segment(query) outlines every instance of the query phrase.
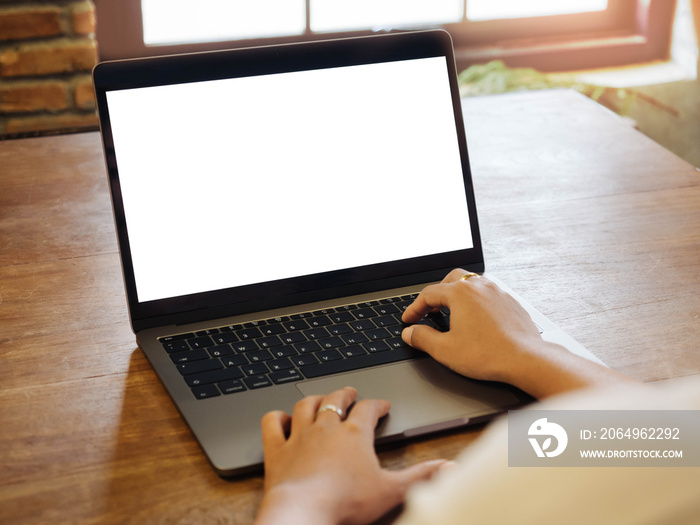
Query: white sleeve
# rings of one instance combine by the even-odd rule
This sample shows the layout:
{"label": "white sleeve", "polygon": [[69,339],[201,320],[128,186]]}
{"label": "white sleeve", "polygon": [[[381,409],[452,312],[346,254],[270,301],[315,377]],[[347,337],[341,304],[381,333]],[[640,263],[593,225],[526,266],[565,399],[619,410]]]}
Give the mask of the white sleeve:
{"label": "white sleeve", "polygon": [[[686,467],[631,467],[627,468],[599,467],[508,467],[508,445],[507,420],[499,419],[477,441],[458,457],[457,465],[441,473],[429,482],[419,485],[411,491],[403,514],[397,522],[401,525],[506,524],[510,523],[541,525],[545,523],[590,524],[700,524],[700,468]],[[532,407],[539,409],[609,409],[700,409],[700,382],[696,376],[692,381],[680,380],[664,387],[640,386],[603,390],[585,390],[551,399]]]}

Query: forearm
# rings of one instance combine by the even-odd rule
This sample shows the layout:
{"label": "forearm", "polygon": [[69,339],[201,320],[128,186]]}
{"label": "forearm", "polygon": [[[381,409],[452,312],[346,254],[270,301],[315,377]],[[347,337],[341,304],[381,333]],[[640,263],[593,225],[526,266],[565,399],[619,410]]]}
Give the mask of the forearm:
{"label": "forearm", "polygon": [[503,373],[501,380],[517,387],[538,399],[544,398],[570,391],[596,385],[602,386],[635,381],[630,378],[614,370],[576,355],[556,344],[543,341],[539,344],[525,349],[518,353],[519,357]]}

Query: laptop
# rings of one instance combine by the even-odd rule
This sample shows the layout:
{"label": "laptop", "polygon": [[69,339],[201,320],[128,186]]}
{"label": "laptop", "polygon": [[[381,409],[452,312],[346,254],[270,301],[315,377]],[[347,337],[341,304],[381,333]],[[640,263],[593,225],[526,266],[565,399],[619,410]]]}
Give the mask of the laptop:
{"label": "laptop", "polygon": [[[325,394],[345,386],[356,386],[360,398],[388,398],[394,407],[375,432],[379,444],[480,422],[532,400],[526,394],[506,385],[465,379],[403,343],[401,313],[427,283],[439,281],[455,266],[481,274],[485,270],[451,40],[446,32],[436,30],[111,62],[97,64],[93,75],[131,324],[139,345],[217,473],[225,477],[260,471],[263,458],[260,425],[261,415],[276,408],[289,412],[304,395]],[[521,299],[545,337],[595,361],[588,352]],[[437,329],[448,329],[448,311],[424,320]]]}

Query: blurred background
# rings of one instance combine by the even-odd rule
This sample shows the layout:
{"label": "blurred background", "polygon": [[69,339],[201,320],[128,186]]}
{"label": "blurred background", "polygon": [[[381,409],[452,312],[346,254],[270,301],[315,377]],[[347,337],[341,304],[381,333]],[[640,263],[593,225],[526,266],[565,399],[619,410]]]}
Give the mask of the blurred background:
{"label": "blurred background", "polygon": [[700,167],[700,83],[698,79],[698,35],[700,24],[700,0],[242,0],[0,0],[0,139],[95,129],[97,124],[90,72],[96,61],[215,49],[224,49],[426,28],[443,28],[452,35],[463,96],[488,95],[520,90],[574,88],[628,119],[638,129],[694,165]]}

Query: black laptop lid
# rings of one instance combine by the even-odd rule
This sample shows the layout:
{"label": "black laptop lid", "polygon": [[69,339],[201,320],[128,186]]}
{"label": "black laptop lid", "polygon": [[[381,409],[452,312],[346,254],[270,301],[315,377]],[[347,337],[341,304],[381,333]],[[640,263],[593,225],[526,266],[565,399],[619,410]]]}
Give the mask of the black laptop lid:
{"label": "black laptop lid", "polygon": [[249,312],[424,282],[438,278],[455,265],[484,270],[450,37],[440,30],[331,41],[102,63],[93,73],[130,313],[134,329]]}

